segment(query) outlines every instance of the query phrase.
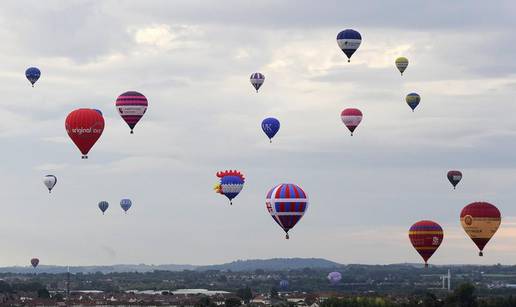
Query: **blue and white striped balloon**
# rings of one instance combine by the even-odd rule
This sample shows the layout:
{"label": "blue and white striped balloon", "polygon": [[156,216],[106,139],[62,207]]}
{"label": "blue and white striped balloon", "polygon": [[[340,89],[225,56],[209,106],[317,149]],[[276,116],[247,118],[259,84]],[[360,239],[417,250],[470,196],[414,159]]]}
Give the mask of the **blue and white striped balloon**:
{"label": "blue and white striped balloon", "polygon": [[126,214],[128,210],[129,210],[132,205],[132,201],[129,199],[122,199],[120,202],[121,209],[122,208],[125,212]]}
{"label": "blue and white striped balloon", "polygon": [[349,63],[351,57],[359,47],[362,39],[360,33],[351,29],[347,29],[340,32],[337,36],[337,42],[341,50],[345,53],[348,58]]}
{"label": "blue and white striped balloon", "polygon": [[250,78],[250,81],[253,87],[255,88],[256,92],[258,92],[259,88],[263,85],[265,78],[263,74],[258,72],[254,73],[253,73]]}

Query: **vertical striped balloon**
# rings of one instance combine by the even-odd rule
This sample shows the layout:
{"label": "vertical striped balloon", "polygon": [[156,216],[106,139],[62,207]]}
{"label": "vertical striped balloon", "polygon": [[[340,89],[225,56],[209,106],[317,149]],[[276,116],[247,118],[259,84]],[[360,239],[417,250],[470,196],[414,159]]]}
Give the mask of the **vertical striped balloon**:
{"label": "vertical striped balloon", "polygon": [[274,187],[266,194],[266,207],[271,216],[274,220],[286,233],[286,239],[289,239],[289,230],[293,228],[298,223],[305,213],[308,207],[308,198],[305,192],[297,185],[288,183],[289,184],[281,184]]}
{"label": "vertical striped balloon", "polygon": [[131,129],[130,133],[133,134],[133,130],[136,125],[146,112],[148,106],[148,102],[146,97],[142,94],[138,92],[134,91],[129,91],[122,94],[117,98],[116,103],[116,108],[120,115],[128,125]]}

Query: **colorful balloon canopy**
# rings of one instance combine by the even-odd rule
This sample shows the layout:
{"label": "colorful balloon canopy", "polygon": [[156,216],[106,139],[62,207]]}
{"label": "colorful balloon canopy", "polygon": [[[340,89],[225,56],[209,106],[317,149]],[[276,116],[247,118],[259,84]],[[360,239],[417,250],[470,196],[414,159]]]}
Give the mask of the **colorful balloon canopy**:
{"label": "colorful balloon canopy", "polygon": [[269,139],[272,144],[272,139],[280,129],[280,121],[275,118],[270,117],[263,120],[261,125],[262,129]]}
{"label": "colorful balloon canopy", "polygon": [[395,65],[400,72],[402,76],[404,71],[405,71],[408,66],[409,62],[407,58],[405,57],[398,57],[395,61]]}
{"label": "colorful balloon canopy", "polygon": [[425,267],[428,267],[428,262],[429,258],[433,255],[443,241],[444,234],[442,229],[440,225],[432,221],[424,220],[415,223],[410,227],[409,232],[409,238],[413,246],[423,259],[425,262]]}
{"label": "colorful balloon canopy", "polygon": [[[108,209],[109,205],[110,204],[106,201],[100,201],[98,204],[99,209],[101,210],[103,215],[104,215],[105,211]],[[125,211],[127,211],[126,209]]]}
{"label": "colorful balloon canopy", "polygon": [[65,127],[69,136],[82,153],[82,159],[87,159],[87,154],[100,137],[104,129],[104,118],[96,110],[83,108],[72,111],[67,117],[65,121]]}
{"label": "colorful balloon canopy", "polygon": [[44,184],[47,188],[49,192],[50,194],[51,192],[51,191],[56,184],[57,182],[57,177],[53,175],[45,175],[43,178],[43,182]]}
{"label": "colorful balloon canopy", "polygon": [[130,209],[132,205],[132,201],[129,199],[123,199],[120,201],[120,205],[122,209],[123,209],[126,214],[129,209]]}
{"label": "colorful balloon canopy", "polygon": [[483,249],[496,232],[501,224],[501,214],[497,207],[487,202],[474,202],[464,207],[461,212],[460,219],[462,226],[465,231],[477,246],[479,250],[479,256],[483,256]]}
{"label": "colorful balloon canopy", "polygon": [[416,107],[417,107],[421,100],[421,97],[416,93],[411,93],[406,96],[406,101],[409,106],[412,110],[413,112]]}
{"label": "colorful balloon canopy", "polygon": [[280,184],[270,189],[266,196],[266,208],[274,220],[286,233],[286,239],[289,239],[289,230],[293,228],[300,220],[302,218],[308,207],[308,198],[305,192],[298,186],[294,184],[287,183],[285,184]]}
{"label": "colorful balloon canopy", "polygon": [[257,93],[259,89],[263,84],[265,79],[265,76],[261,73],[257,72],[250,75],[250,82],[255,89]]}
{"label": "colorful balloon canopy", "polygon": [[41,71],[38,68],[34,67],[28,67],[30,68],[26,69],[25,74],[26,78],[28,79],[32,86],[33,87],[35,86],[33,85],[37,82],[41,75]]}
{"label": "colorful balloon canopy", "polygon": [[344,109],[341,113],[341,119],[345,126],[350,130],[351,134],[353,137],[353,133],[360,123],[363,117],[362,113],[359,109],[353,108],[346,108],[348,109]]}
{"label": "colorful balloon canopy", "polygon": [[134,91],[129,91],[122,94],[117,98],[116,103],[116,107],[120,115],[130,128],[130,133],[133,134],[133,130],[136,125],[146,112],[148,106],[148,102],[146,97],[142,94],[138,92]]}
{"label": "colorful balloon canopy", "polygon": [[341,273],[337,272],[330,272],[327,277],[328,281],[332,284],[336,284],[339,283],[342,278],[342,277]]}
{"label": "colorful balloon canopy", "polygon": [[447,177],[448,179],[453,186],[454,190],[456,188],[457,184],[461,181],[462,177],[462,173],[460,171],[456,170],[450,170],[449,172],[448,170]]}
{"label": "colorful balloon canopy", "polygon": [[35,268],[37,267],[39,263],[39,259],[37,258],[32,258],[30,261],[31,265]]}
{"label": "colorful balloon canopy", "polygon": [[360,33],[351,29],[347,29],[340,32],[337,36],[337,42],[340,49],[345,53],[348,58],[349,63],[351,57],[359,47],[362,39]]}
{"label": "colorful balloon canopy", "polygon": [[216,184],[214,188],[216,192],[225,196],[229,199],[231,206],[232,204],[232,199],[236,197],[240,193],[243,188],[245,181],[244,175],[236,170],[228,170],[224,171],[220,171],[216,173],[216,177],[220,178],[220,183]]}

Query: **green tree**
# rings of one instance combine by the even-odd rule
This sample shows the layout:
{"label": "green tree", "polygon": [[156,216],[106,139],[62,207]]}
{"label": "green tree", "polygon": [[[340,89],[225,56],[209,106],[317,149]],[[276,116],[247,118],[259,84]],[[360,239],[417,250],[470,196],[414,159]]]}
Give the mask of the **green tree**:
{"label": "green tree", "polygon": [[469,307],[474,307],[478,306],[477,299],[475,295],[474,296],[475,288],[471,283],[464,283],[454,290],[454,291],[446,300],[446,306]]}
{"label": "green tree", "polygon": [[278,296],[278,291],[274,286],[272,289],[271,287],[270,293],[270,297],[273,298],[278,298],[279,294]]}
{"label": "green tree", "polygon": [[427,292],[424,296],[422,302],[423,306],[426,307],[438,307],[443,305],[441,301],[439,301],[435,295],[433,293]]}
{"label": "green tree", "polygon": [[38,298],[43,298],[47,299],[50,298],[50,294],[48,290],[44,288],[42,288],[37,290],[37,294]]}
{"label": "green tree", "polygon": [[252,298],[253,297],[252,290],[248,287],[244,288],[241,288],[237,290],[236,295],[243,300],[245,304],[248,304]]}
{"label": "green tree", "polygon": [[225,300],[225,306],[228,307],[237,307],[241,305],[242,303],[240,298],[234,297],[230,297],[226,299]]}

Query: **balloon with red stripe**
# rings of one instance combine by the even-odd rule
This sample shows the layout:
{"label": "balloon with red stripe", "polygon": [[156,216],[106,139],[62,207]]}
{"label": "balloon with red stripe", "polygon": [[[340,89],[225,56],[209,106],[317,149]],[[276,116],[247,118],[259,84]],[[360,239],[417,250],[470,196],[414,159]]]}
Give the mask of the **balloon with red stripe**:
{"label": "balloon with red stripe", "polygon": [[454,189],[454,191],[457,185],[461,180],[462,178],[462,174],[460,171],[456,170],[450,170],[449,172],[448,170],[447,177],[448,179],[452,185]]}
{"label": "balloon with red stripe", "polygon": [[122,118],[127,123],[131,130],[130,133],[133,134],[133,129],[143,116],[147,110],[148,104],[147,98],[142,94],[138,92],[134,91],[129,91],[122,94],[117,98],[116,102],[116,106],[117,110]]}
{"label": "balloon with red stripe", "polygon": [[286,239],[289,239],[289,230],[293,228],[301,219],[305,213],[308,207],[308,198],[306,193],[298,186],[294,184],[286,183],[284,184],[280,184],[270,189],[266,196],[266,208],[274,220],[286,233]]}
{"label": "balloon with red stripe", "polygon": [[348,109],[344,109],[341,113],[341,119],[345,126],[350,130],[351,134],[353,137],[353,133],[360,123],[363,117],[362,113],[359,109],[353,108],[346,108]]}
{"label": "balloon with red stripe", "polygon": [[413,246],[423,259],[425,262],[425,267],[428,267],[428,262],[429,258],[433,255],[440,245],[442,243],[444,235],[443,230],[440,225],[432,221],[426,220],[422,220],[412,225],[409,230],[409,238]]}
{"label": "balloon with red stripe", "polygon": [[81,109],[77,109],[69,113],[65,121],[65,128],[69,136],[82,153],[82,159],[87,159],[87,154],[101,136],[104,129],[104,120],[103,116],[93,109],[88,109],[85,108]]}
{"label": "balloon with red stripe", "polygon": [[474,202],[464,207],[460,215],[460,220],[463,228],[472,240],[477,246],[479,250],[479,256],[483,256],[483,250],[486,245],[494,235],[498,229],[501,223],[501,213],[497,207],[487,202]]}

